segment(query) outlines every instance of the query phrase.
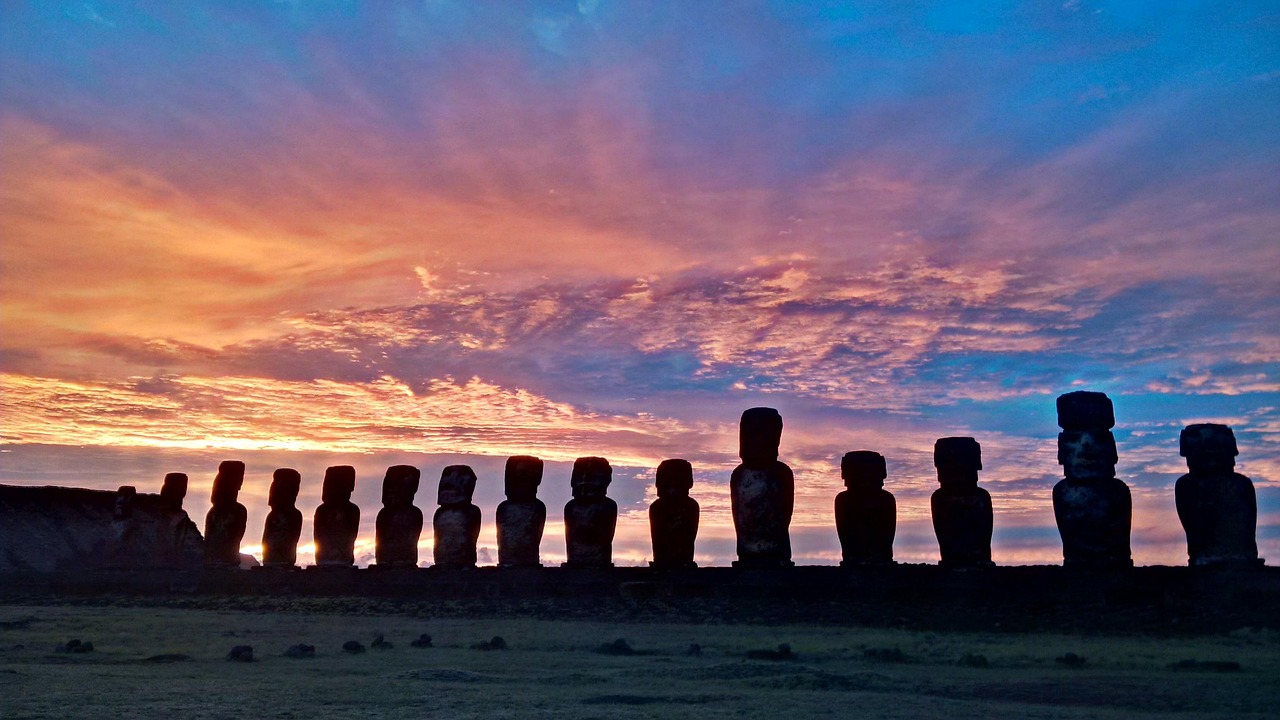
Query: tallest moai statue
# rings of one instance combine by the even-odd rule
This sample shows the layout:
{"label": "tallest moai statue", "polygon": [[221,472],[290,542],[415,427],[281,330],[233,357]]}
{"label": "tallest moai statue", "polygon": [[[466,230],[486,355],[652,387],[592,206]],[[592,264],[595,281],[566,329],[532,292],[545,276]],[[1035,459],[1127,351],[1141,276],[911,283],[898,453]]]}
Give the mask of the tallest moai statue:
{"label": "tallest moai statue", "polygon": [[794,477],[790,468],[778,460],[780,440],[783,426],[781,415],[773,408],[758,407],[746,410],[741,417],[739,454],[742,462],[732,473],[730,486],[732,512],[737,539],[738,560],[732,564],[742,567],[783,567],[792,565],[789,527],[794,505]]}
{"label": "tallest moai statue", "polygon": [[1131,567],[1130,535],[1132,508],[1130,491],[1126,485],[1115,477],[1115,467],[1118,460],[1116,444],[1111,429],[1115,423],[1112,402],[1101,392],[1076,391],[1057,398],[1058,423],[1062,429],[1058,437],[1058,457],[1066,478],[1055,485],[1053,492],[1054,512],[1063,544],[1064,567]]}

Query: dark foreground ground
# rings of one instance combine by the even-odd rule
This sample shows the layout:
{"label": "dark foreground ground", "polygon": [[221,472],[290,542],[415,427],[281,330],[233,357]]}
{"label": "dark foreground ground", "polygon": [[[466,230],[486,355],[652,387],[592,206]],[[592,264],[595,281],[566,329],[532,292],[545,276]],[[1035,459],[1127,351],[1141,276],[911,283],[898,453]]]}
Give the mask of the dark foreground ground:
{"label": "dark foreground ground", "polygon": [[[461,618],[455,607],[438,614],[430,604],[392,600],[327,599],[187,598],[188,608],[165,607],[169,599],[101,597],[0,605],[0,718],[419,718],[423,717],[676,718],[876,717],[1023,718],[1273,718],[1280,707],[1280,632],[1243,626],[1227,633],[1192,634],[1013,632],[946,632],[829,625],[812,622],[761,624],[748,617],[715,623],[670,623],[655,617],[593,621],[503,617]],[[749,651],[774,649],[787,642],[796,657],[748,659]],[[252,646],[254,662],[233,662],[224,658],[235,645]],[[313,644],[316,656],[299,660],[284,655],[290,645]],[[69,653],[55,649],[73,639],[94,644],[93,652]],[[497,635],[505,639],[506,649],[474,649]],[[433,636],[430,649],[409,646],[423,632]],[[350,655],[341,646],[356,639],[369,649]],[[633,654],[618,654],[617,639],[623,639]],[[379,634],[393,647],[370,647]]]}

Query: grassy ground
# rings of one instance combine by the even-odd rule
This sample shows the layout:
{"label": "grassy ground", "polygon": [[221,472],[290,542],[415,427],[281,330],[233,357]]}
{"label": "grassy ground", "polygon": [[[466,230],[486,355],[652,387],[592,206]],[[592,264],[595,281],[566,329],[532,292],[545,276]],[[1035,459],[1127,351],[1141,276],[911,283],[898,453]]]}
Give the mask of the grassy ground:
{"label": "grassy ground", "polygon": [[[416,718],[425,717],[684,718],[867,717],[1032,718],[1272,718],[1280,704],[1280,634],[1253,630],[1200,638],[1085,637],[1027,634],[973,634],[790,625],[786,626],[598,623],[523,619],[435,619],[397,615],[344,615],[313,611],[267,612],[125,607],[0,606],[0,718]],[[1239,662],[1240,671],[1173,670],[1168,665],[1189,659]],[[369,644],[380,633],[395,647],[351,656],[340,649],[347,639]],[[774,648],[789,642],[797,660],[746,660],[749,650]],[[623,637],[638,654],[606,656],[595,649]],[[224,657],[236,645],[252,645],[256,659],[253,663],[227,662]],[[288,659],[283,652],[297,642],[316,646],[314,659]],[[93,653],[54,652],[71,638],[94,643]],[[506,639],[507,650],[480,651],[470,647],[497,635]],[[1071,668],[1054,660],[1070,651],[1086,659],[1083,667]],[[408,642],[424,632],[433,636],[434,648],[415,649]],[[185,655],[187,660],[146,662],[161,654]],[[691,643],[702,645],[702,656],[686,655]]]}

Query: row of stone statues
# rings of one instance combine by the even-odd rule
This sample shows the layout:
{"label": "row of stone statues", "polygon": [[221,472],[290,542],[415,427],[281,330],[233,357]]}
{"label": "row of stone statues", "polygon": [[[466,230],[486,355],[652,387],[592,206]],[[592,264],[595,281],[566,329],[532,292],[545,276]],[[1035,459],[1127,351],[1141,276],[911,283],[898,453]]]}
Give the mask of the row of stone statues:
{"label": "row of stone statues", "polygon": [[[1067,567],[1121,567],[1132,565],[1130,550],[1131,500],[1128,487],[1114,475],[1117,459],[1112,402],[1104,393],[1080,391],[1058,397],[1058,458],[1065,476],[1053,489],[1053,505]],[[1180,451],[1191,470],[1175,483],[1177,510],[1185,528],[1191,565],[1258,565],[1256,540],[1256,499],[1251,481],[1233,470],[1238,449],[1229,426],[1200,423],[1182,430]],[[789,528],[794,502],[794,476],[778,458],[783,422],[773,408],[752,408],[742,414],[738,466],[731,475],[730,490],[739,568],[791,566]],[[931,513],[944,567],[990,566],[994,510],[990,494],[979,486],[981,445],[972,437],[946,437],[936,441],[933,455],[940,487],[931,497]],[[845,564],[892,563],[896,518],[896,500],[883,486],[888,474],[884,456],[864,449],[843,455],[840,472],[847,489],[835,498],[836,525]],[[571,481],[573,498],[564,509],[568,567],[610,567],[618,509],[607,495],[612,469],[605,458],[583,457],[574,462]],[[544,464],[536,457],[516,456],[507,460],[504,478],[506,498],[496,509],[499,567],[537,566],[547,510],[537,496]],[[664,460],[656,470],[657,497],[649,511],[655,568],[692,568],[700,508],[690,494],[694,479],[689,461]],[[471,502],[477,477],[468,465],[452,465],[442,471],[433,523],[435,565],[442,568],[475,567],[482,512]],[[376,519],[375,567],[416,567],[424,514],[412,502],[421,482],[418,468],[399,464],[388,468],[382,486],[382,507]],[[361,511],[350,499],[355,483],[354,467],[328,467],[313,525],[318,567],[352,567]],[[246,467],[239,461],[225,461],[215,477],[205,533],[205,565],[237,567],[248,512],[237,500]],[[296,470],[275,470],[262,540],[264,567],[294,567],[304,518],[295,505],[302,477]],[[166,476],[161,498],[176,499],[174,524],[187,518],[180,508],[188,477],[175,472]]]}

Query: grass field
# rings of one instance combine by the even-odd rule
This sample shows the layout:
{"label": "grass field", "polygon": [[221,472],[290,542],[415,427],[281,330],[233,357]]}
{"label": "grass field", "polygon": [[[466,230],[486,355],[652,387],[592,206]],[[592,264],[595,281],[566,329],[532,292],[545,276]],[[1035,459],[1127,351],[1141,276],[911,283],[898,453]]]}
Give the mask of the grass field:
{"label": "grass field", "polygon": [[[1017,718],[1272,718],[1280,707],[1280,634],[1243,629],[1220,637],[1176,638],[940,633],[838,627],[573,622],[529,619],[437,619],[399,615],[344,615],[314,611],[246,612],[200,609],[0,605],[0,718],[421,718],[425,717],[672,718],[880,717]],[[1188,660],[1238,662],[1239,671],[1176,670],[1169,665]],[[787,642],[798,657],[791,660],[748,660],[747,651],[774,648]],[[342,652],[343,642],[356,639],[367,647],[379,633],[395,647],[355,655]],[[637,654],[611,655],[598,652],[601,645],[622,637]],[[72,639],[93,642],[93,653],[58,653],[54,648]],[[228,662],[225,655],[235,645],[253,646],[255,662]],[[316,646],[315,658],[286,658],[285,649],[299,642]],[[509,648],[485,651],[471,648],[498,634]],[[1086,658],[1083,667],[1070,667],[1054,660],[1070,652]],[[415,649],[408,643],[424,632],[433,636],[433,648]],[[702,646],[701,656],[687,654],[692,643]],[[182,655],[185,659],[147,660],[160,655]]]}

